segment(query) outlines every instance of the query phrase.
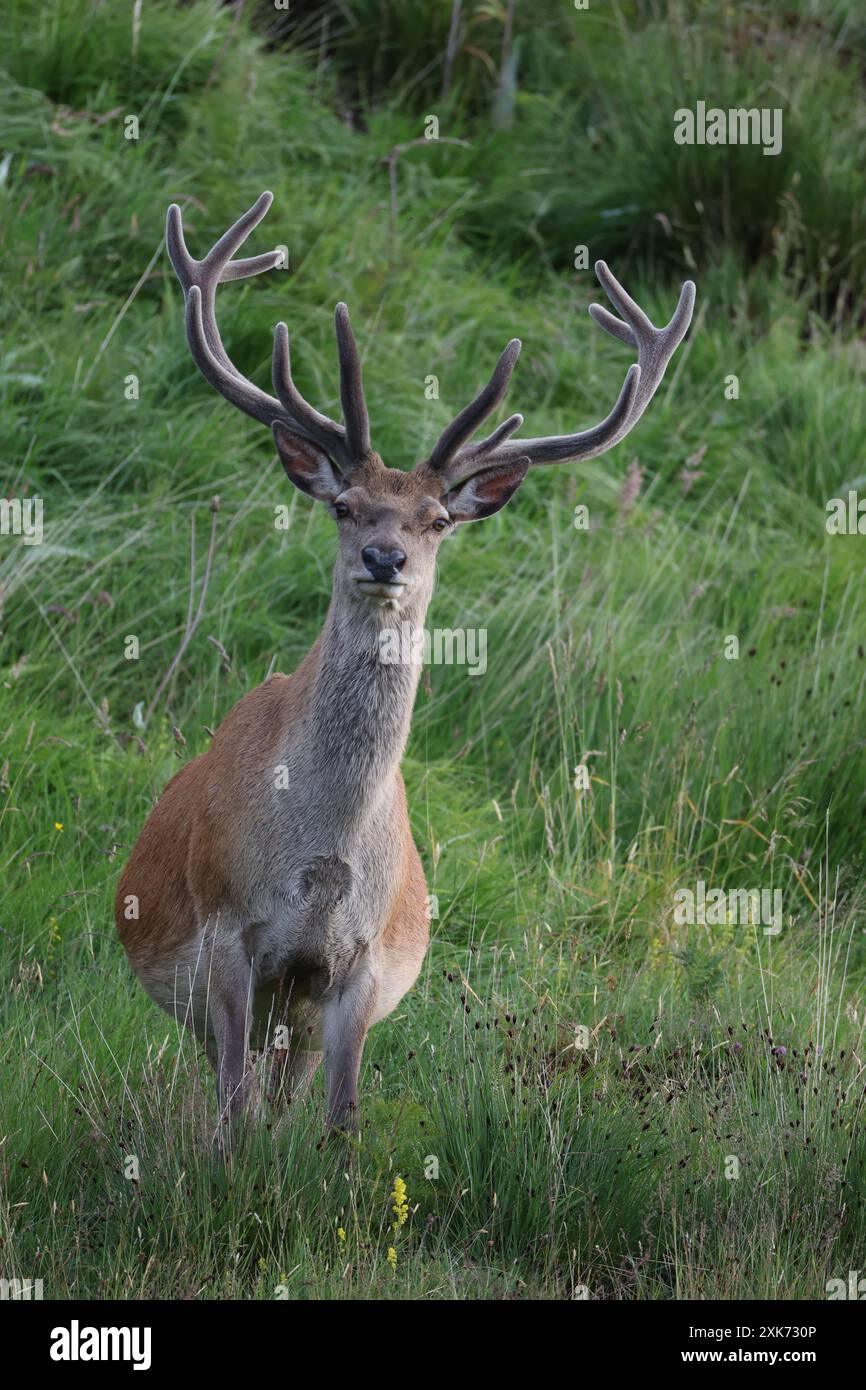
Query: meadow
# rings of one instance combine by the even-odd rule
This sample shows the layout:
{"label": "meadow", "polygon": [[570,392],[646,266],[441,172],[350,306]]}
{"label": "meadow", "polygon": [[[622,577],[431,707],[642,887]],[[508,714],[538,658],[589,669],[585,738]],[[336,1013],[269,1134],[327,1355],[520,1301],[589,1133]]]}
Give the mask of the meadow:
{"label": "meadow", "polygon": [[[863,309],[866,197],[862,168],[866,18],[856,4],[594,3],[584,13],[562,0],[508,6],[467,1],[445,71],[453,6],[445,0],[341,0],[283,14],[266,5],[66,0],[39,9],[9,0],[0,19],[3,497],[44,499],[43,543],[0,534],[0,1278],[42,1278],[46,1298],[815,1299],[866,1261],[864,830],[866,826],[866,540],[827,532],[827,501],[866,487]],[[314,640],[327,608],[335,543],[331,520],[287,483],[267,431],[233,411],[198,377],[183,337],[182,296],[161,244],[167,203],[182,203],[190,249],[200,254],[267,187],[276,201],[248,252],[286,245],[288,267],[220,291],[220,326],[234,361],[267,386],[273,323],[288,320],[298,384],[319,409],[338,410],[333,304],[347,300],[362,349],[374,444],[390,466],[411,466],[486,377],[510,336],[525,344],[504,412],[522,410],[530,435],[577,429],[608,413],[632,357],[586,314],[603,296],[575,248],[605,259],[657,324],[666,322],[687,275],[699,286],[695,321],[646,416],[624,445],[584,466],[535,469],[508,508],[443,545],[429,627],[485,631],[486,671],[435,662],[425,668],[404,768],[415,834],[437,909],[419,983],[366,1045],[360,1138],[325,1137],[321,1081],[285,1126],[263,1113],[228,1166],[208,1142],[216,1103],[208,1065],[134,982],[112,926],[116,877],[156,796],[240,697],[273,670],[291,671]],[[699,100],[784,110],[783,150],[677,147],[672,112]],[[677,921],[676,893],[697,886],[780,891],[784,924]],[[170,680],[164,681],[202,595],[202,617]],[[407,1220],[394,1214],[396,1179],[406,1183]]]}

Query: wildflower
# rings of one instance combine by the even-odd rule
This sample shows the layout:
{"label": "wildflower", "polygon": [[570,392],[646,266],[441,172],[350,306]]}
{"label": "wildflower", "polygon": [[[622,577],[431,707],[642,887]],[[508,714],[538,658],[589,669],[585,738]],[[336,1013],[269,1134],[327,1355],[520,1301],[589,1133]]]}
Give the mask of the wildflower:
{"label": "wildflower", "polygon": [[635,502],[641,490],[643,478],[643,469],[636,458],[633,458],[628,467],[625,482],[621,490],[619,499],[621,516],[627,516],[632,510]]}
{"label": "wildflower", "polygon": [[58,821],[54,821],[54,827],[56,831],[62,831],[64,828],[63,823]]}
{"label": "wildflower", "polygon": [[395,1231],[407,1221],[409,1213],[406,1184],[399,1175],[395,1177],[391,1195],[393,1204],[392,1209],[396,1218],[393,1226]]}
{"label": "wildflower", "polygon": [[61,939],[61,934],[59,925],[56,917],[52,915],[48,919],[48,924],[47,953],[49,960],[52,956]]}
{"label": "wildflower", "polygon": [[388,1248],[387,1255],[387,1260],[393,1272],[396,1270],[397,1258],[397,1251],[393,1246]]}
{"label": "wildflower", "polygon": [[338,1227],[337,1232],[337,1236],[341,1243],[346,1241],[346,1230],[342,1227]]}

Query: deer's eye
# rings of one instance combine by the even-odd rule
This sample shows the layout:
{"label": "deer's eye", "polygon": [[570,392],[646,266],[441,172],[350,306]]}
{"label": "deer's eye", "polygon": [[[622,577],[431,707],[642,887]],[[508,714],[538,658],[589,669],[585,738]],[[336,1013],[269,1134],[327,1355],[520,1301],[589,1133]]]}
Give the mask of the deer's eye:
{"label": "deer's eye", "polygon": [[437,517],[432,523],[432,528],[437,531],[442,532],[448,527],[449,523],[447,519],[442,517]]}
{"label": "deer's eye", "polygon": [[339,520],[350,515],[350,510],[347,504],[340,502],[336,502],[334,505],[334,514]]}

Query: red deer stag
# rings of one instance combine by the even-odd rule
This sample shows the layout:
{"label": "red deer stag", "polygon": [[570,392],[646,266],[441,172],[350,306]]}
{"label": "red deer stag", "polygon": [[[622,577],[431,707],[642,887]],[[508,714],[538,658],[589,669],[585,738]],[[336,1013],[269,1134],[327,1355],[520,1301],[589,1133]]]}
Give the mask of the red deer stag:
{"label": "red deer stag", "polygon": [[[132,967],[150,997],[194,1032],[215,1068],[221,1120],[232,1120],[244,1110],[252,1085],[250,1050],[271,1047],[280,1095],[300,1091],[324,1054],[328,1122],[337,1127],[354,1126],[360,1061],[369,1027],[392,1011],[419,974],[429,937],[425,876],[410,830],[400,764],[409,730],[420,665],[380,660],[380,635],[396,614],[416,635],[423,629],[439,542],[459,525],[493,515],[508,502],[532,466],[590,459],[621,441],[642,416],[691,320],[696,289],[686,281],[669,325],[658,330],[600,261],[597,276],[621,319],[595,304],[589,310],[599,326],[637,351],[611,414],[595,427],[570,435],[514,440],[523,418],[515,413],[480,441],[470,441],[504,396],[521,345],[516,338],[506,346],[486,387],[445,429],[428,458],[408,471],[386,467],[372,447],[359,358],[344,303],[335,308],[343,425],[321,414],[303,398],[292,379],[286,324],[275,326],[271,396],[240,374],[223,348],[215,312],[216,285],[272,269],[280,253],[232,259],[273,201],[267,191],[198,261],[186,249],[179,207],[167,211],[167,248],[184,293],[188,346],[201,373],[228,401],[270,428],[289,481],[328,508],[339,531],[332,597],[321,634],[293,675],[273,675],[237,703],[218,728],[210,748],[173,777],[145,824],[118,886],[115,919]],[[285,1047],[272,1049],[277,1027]]]}

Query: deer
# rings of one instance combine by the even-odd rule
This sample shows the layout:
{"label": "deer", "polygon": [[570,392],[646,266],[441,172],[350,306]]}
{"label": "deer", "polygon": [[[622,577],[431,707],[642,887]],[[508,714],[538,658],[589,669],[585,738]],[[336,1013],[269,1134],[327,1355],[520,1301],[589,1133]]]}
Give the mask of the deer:
{"label": "deer", "polygon": [[324,1058],[327,1126],[357,1133],[359,1071],[368,1031],[394,1009],[419,976],[430,936],[425,872],[412,835],[401,769],[420,672],[420,660],[382,661],[382,633],[397,619],[422,636],[440,543],[462,525],[491,517],[509,502],[532,467],[589,460],[618,444],[640,421],[692,319],[696,286],[686,280],[670,322],[659,330],[600,260],[594,270],[617,315],[594,303],[588,310],[600,328],[637,352],[615,404],[603,422],[575,434],[515,439],[524,417],[514,413],[480,440],[476,432],[504,398],[522,343],[510,340],[483,390],[446,426],[426,458],[410,468],[388,467],[373,448],[358,351],[344,302],[335,311],[342,424],[321,413],[306,400],[293,381],[287,324],[274,330],[271,395],[243,375],[227,356],[216,322],[216,286],[276,268],[279,250],[236,260],[235,254],[268,211],[273,195],[265,191],[198,261],[186,249],[180,207],[167,210],[166,248],[184,294],[186,338],[194,363],[211,386],[233,406],[268,427],[289,482],[327,509],[338,528],[332,595],[320,635],[292,675],[273,674],[233,705],[205,750],[174,775],[150,812],[117,886],[115,922],[132,970],[151,999],[197,1038],[216,1074],[219,1124],[235,1132],[256,1093],[254,1053],[272,1057],[268,1096],[279,1105],[303,1094]]}

